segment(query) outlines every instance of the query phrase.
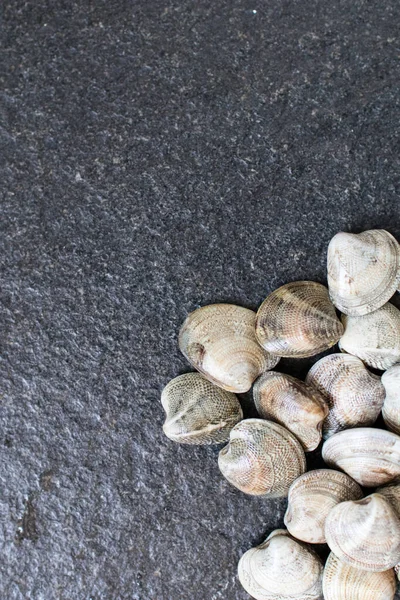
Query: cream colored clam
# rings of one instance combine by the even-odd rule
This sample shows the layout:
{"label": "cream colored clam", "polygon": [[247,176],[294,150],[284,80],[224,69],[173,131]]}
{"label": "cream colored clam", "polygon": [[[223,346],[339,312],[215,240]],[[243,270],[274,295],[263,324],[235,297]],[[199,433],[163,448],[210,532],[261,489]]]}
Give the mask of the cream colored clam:
{"label": "cream colored clam", "polygon": [[318,469],[306,473],[299,477],[290,487],[288,497],[288,507],[284,519],[285,524],[290,534],[296,538],[305,542],[321,544],[326,543],[325,534],[325,521],[332,508],[341,502],[361,499],[363,495],[362,491],[358,484],[347,475],[338,471],[325,469]]}
{"label": "cream colored clam", "polygon": [[226,442],[229,438],[229,433],[233,426],[244,417],[237,397],[232,393],[217,387],[198,373],[186,373],[175,378],[167,384],[162,393],[161,401],[167,415],[163,428],[165,434],[174,441],[189,444],[208,444]]}
{"label": "cream colored clam", "polygon": [[369,372],[361,360],[355,356],[337,353],[329,355],[316,362],[310,370],[306,378],[306,383],[316,388],[325,398],[330,408],[329,413],[323,424],[323,437],[326,438],[341,430],[354,427],[372,425],[378,417],[382,407],[385,395],[384,388],[379,377]]}
{"label": "cream colored clam", "polygon": [[332,509],[326,520],[325,529],[326,540],[333,553],[344,562],[356,568],[373,572],[385,571],[395,566],[400,560],[400,520],[391,505],[382,495],[375,493],[361,500],[342,502]]}
{"label": "cream colored clam", "polygon": [[327,288],[321,284],[309,281],[299,281],[284,285],[270,294],[264,301],[258,310],[256,324],[256,335],[261,345],[269,352],[278,356],[287,357],[303,357],[312,356],[329,348],[337,342],[343,333],[343,327],[336,315],[335,309],[330,300]]}
{"label": "cream colored clam", "polygon": [[284,426],[296,436],[302,444],[305,451],[312,451],[318,446],[321,440],[322,423],[329,411],[328,407],[323,398],[318,391],[296,378],[277,372],[271,371],[262,375],[256,382],[253,389],[254,399],[257,410],[262,418],[274,420]]}
{"label": "cream colored clam", "polygon": [[358,357],[368,365],[375,368],[383,370],[388,369],[397,362],[400,362],[400,312],[396,307],[388,303],[372,313],[363,316],[357,317],[343,315],[342,320],[345,328],[344,333],[339,342],[339,345],[341,350]]}
{"label": "cream colored clam", "polygon": [[228,391],[240,393],[248,391],[257,377],[263,372],[277,365],[279,359],[270,355],[260,347],[255,336],[255,313],[249,309],[229,304],[215,304],[200,308],[189,314],[180,331],[179,338],[179,348],[193,366],[212,382]]}
{"label": "cream colored clam", "polygon": [[337,467],[344,471],[362,486],[369,487],[376,487],[390,482],[400,476],[400,437],[395,434],[385,430],[370,428],[356,428],[339,432],[330,437],[324,444],[322,450],[322,457],[327,464]]}
{"label": "cream colored clam", "polygon": [[327,264],[328,270],[328,285],[331,298],[336,307],[342,312],[349,315],[360,316],[373,312],[385,304],[393,295],[400,284],[400,247],[394,237],[385,230],[371,230],[358,234],[354,234],[341,232],[334,236],[329,244]]}
{"label": "cream colored clam", "polygon": [[236,425],[230,432],[230,440],[227,446],[220,451],[218,462],[221,472],[230,483],[245,493],[253,495],[275,497],[286,496],[293,481],[306,470],[306,464],[304,452],[298,440],[287,430],[283,427],[270,421],[259,419],[247,419]]}
{"label": "cream colored clam", "polygon": [[[389,502],[399,518],[400,518],[400,483],[395,483],[379,488],[375,491],[385,497],[388,502]],[[398,578],[400,580],[400,564],[395,565],[395,571]]]}
{"label": "cream colored clam", "polygon": [[323,580],[323,594],[325,600],[394,600],[396,589],[396,581],[393,568],[382,572],[367,572],[363,570],[357,569],[345,563],[331,552],[324,567]]}
{"label": "cream colored clam", "polygon": [[284,530],[275,530],[261,545],[246,552],[239,561],[238,570],[239,579],[246,592],[257,600],[322,600],[322,576],[323,568],[321,560],[311,548],[295,540]]}
{"label": "cream colored clam", "polygon": [[387,427],[392,431],[400,435],[400,364],[396,364],[388,370],[382,375],[382,383],[386,391],[386,395],[382,411],[383,418]]}

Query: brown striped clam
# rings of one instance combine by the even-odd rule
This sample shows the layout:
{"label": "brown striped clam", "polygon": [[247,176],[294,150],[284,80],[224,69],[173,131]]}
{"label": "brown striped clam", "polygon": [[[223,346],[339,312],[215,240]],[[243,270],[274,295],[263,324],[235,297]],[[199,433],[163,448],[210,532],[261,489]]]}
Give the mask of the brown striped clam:
{"label": "brown striped clam", "polygon": [[358,357],[369,366],[378,369],[384,370],[388,369],[396,363],[400,361],[400,312],[392,303],[388,303],[375,311],[363,316],[349,316],[343,315],[342,320],[344,327],[344,333],[339,342],[339,347],[343,351]]}
{"label": "brown striped clam", "polygon": [[347,475],[338,471],[326,469],[317,469],[304,474],[294,481],[289,490],[288,499],[288,507],[284,519],[285,525],[292,536],[304,542],[319,544],[326,543],[325,532],[325,520],[332,509],[341,502],[361,499],[363,495],[362,491],[358,484]]}
{"label": "brown striped clam", "polygon": [[263,348],[272,354],[282,357],[305,357],[312,356],[329,348],[337,342],[343,333],[343,327],[336,315],[335,309],[330,300],[327,288],[321,284],[309,281],[298,281],[284,285],[270,294],[264,301],[258,310],[256,324],[256,332],[257,338]]}
{"label": "brown striped clam", "polygon": [[378,417],[381,410],[385,396],[384,388],[379,377],[368,370],[360,359],[352,355],[336,353],[326,356],[315,363],[307,375],[306,380],[307,384],[316,388],[325,398],[330,410],[323,424],[323,437],[326,438],[341,430],[355,427],[372,425]]}
{"label": "brown striped clam", "polygon": [[263,418],[272,420],[284,426],[296,436],[302,444],[305,451],[312,451],[320,444],[322,433],[322,424],[329,411],[328,407],[324,399],[317,390],[307,385],[298,379],[275,371],[269,371],[256,380],[253,390],[255,405],[259,414]]}
{"label": "brown striped clam", "polygon": [[342,502],[333,508],[326,519],[325,532],[327,542],[332,552],[345,563],[356,568],[373,572],[385,571],[395,566],[400,560],[400,520],[389,502],[381,494],[375,493],[361,500]]}
{"label": "brown striped clam", "polygon": [[322,449],[322,457],[327,464],[341,469],[361,485],[367,487],[377,487],[391,482],[400,476],[400,437],[393,433],[382,429],[364,427],[345,430],[335,434],[326,440]]}
{"label": "brown striped clam", "polygon": [[180,331],[179,338],[179,348],[192,365],[213,383],[229,391],[239,393],[248,391],[257,377],[265,371],[274,367],[280,359],[267,353],[258,343],[255,336],[255,324],[256,314],[249,309],[229,304],[214,304],[197,309],[187,317]]}
{"label": "brown striped clam", "polygon": [[230,442],[219,452],[218,465],[223,475],[231,484],[243,492],[252,495],[274,497],[286,496],[293,481],[306,470],[306,464],[304,452],[300,443],[290,432],[280,425],[271,421],[259,419],[246,419],[237,424],[230,432]]}
{"label": "brown striped clam", "polygon": [[331,552],[324,567],[323,580],[323,594],[325,600],[393,600],[396,592],[396,581],[393,569],[386,570],[381,572],[369,572],[355,568],[345,563]]}
{"label": "brown striped clam", "polygon": [[386,394],[382,410],[382,414],[386,425],[389,429],[397,434],[400,434],[400,363],[393,366],[382,375],[382,383],[385,389]]}
{"label": "brown striped clam", "polygon": [[400,246],[392,235],[384,230],[370,230],[359,234],[340,232],[333,237],[329,245],[327,263],[329,292],[334,305],[342,312],[348,315],[357,316],[368,314],[380,308],[393,296],[400,284]]}
{"label": "brown striped clam", "polygon": [[293,538],[284,530],[274,530],[260,546],[248,550],[241,558],[238,565],[238,576],[243,587],[251,596],[257,600],[322,600],[322,580],[323,566],[321,560],[311,548]]}
{"label": "brown striped clam", "polygon": [[161,401],[167,415],[163,428],[165,434],[172,440],[180,443],[191,444],[208,444],[226,442],[229,438],[229,433],[233,426],[243,418],[242,409],[236,396],[232,393],[217,387],[198,373],[188,373],[176,377],[166,385],[162,393]]}

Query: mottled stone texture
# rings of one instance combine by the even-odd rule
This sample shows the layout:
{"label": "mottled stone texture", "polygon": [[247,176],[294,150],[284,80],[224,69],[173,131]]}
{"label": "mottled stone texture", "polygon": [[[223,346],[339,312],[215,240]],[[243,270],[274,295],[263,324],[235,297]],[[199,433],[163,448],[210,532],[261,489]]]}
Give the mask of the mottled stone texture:
{"label": "mottled stone texture", "polygon": [[[255,308],[274,287],[301,277],[325,282],[325,257],[328,241],[338,231],[383,227],[400,237],[399,1],[309,0],[58,0],[3,0],[1,92],[0,337],[0,510],[1,532],[0,597],[5,600],[246,600],[235,575],[239,556],[282,522],[286,502],[248,498],[228,485],[217,471],[217,448],[180,447],[163,436],[160,391],[168,380],[189,368],[177,347],[177,330],[189,311],[209,302],[231,301]],[[312,360],[282,362],[282,369],[303,376]],[[249,398],[242,399],[247,414],[254,414]]]}

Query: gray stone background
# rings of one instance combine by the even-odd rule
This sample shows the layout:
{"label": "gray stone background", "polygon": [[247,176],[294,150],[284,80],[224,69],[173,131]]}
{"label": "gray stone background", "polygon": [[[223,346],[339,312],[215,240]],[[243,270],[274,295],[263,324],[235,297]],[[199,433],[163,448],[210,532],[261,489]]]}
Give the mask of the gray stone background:
{"label": "gray stone background", "polygon": [[[217,448],[179,447],[163,437],[160,391],[169,379],[189,369],[177,347],[177,330],[189,311],[207,303],[229,301],[256,308],[270,291],[285,282],[303,278],[324,281],[327,242],[338,231],[382,227],[400,237],[399,196],[400,69],[399,0],[333,0],[140,0],[3,0],[1,69],[0,342],[0,519],[1,523],[0,596],[2,600],[246,600],[235,575],[239,556],[282,522],[286,502],[249,498],[229,486],[217,469]],[[303,377],[313,360],[281,362],[281,369]],[[249,397],[241,398],[247,415],[255,414]]]}

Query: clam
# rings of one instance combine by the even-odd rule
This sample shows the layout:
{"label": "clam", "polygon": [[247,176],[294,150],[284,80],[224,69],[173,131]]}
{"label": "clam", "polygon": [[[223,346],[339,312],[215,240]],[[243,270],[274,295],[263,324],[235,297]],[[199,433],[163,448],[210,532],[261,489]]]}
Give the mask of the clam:
{"label": "clam", "polygon": [[326,543],[325,534],[325,521],[332,508],[341,502],[361,499],[363,495],[362,491],[357,483],[345,474],[334,470],[318,469],[303,474],[290,486],[288,497],[288,507],[284,519],[285,524],[290,534],[296,538],[305,542],[319,544]]}
{"label": "clam", "polygon": [[231,484],[247,494],[262,496],[277,497],[286,496],[293,481],[306,470],[306,464],[304,452],[299,442],[290,432],[280,425],[267,420],[257,419],[247,419],[237,424],[230,432],[230,440],[227,446],[220,451],[218,462],[220,470],[224,476]]}
{"label": "clam", "polygon": [[226,442],[229,438],[229,433],[233,426],[244,417],[237,397],[232,393],[217,387],[198,373],[188,373],[179,376],[168,383],[162,392],[161,401],[167,415],[163,428],[165,434],[173,441],[189,444],[208,444]]}
{"label": "clam", "polygon": [[369,487],[375,487],[389,483],[400,476],[400,437],[395,434],[385,430],[370,428],[356,428],[339,432],[330,437],[324,444],[322,450],[322,457],[327,464],[337,467],[344,471],[362,486]]}
{"label": "clam", "polygon": [[344,562],[355,568],[373,572],[385,571],[395,566],[400,560],[400,520],[388,501],[381,494],[375,493],[361,500],[342,502],[332,509],[326,520],[325,527],[326,540],[333,553]]}
{"label": "clam", "polygon": [[302,444],[305,451],[312,451],[318,446],[321,440],[322,423],[329,411],[328,407],[323,398],[316,389],[308,386],[303,382],[291,376],[271,371],[264,374],[256,381],[253,391],[255,404],[261,417],[275,421],[284,426],[296,436]]}
{"label": "clam", "polygon": [[354,234],[341,232],[333,237],[328,248],[328,282],[330,297],[337,308],[346,315],[359,316],[368,314],[380,308],[391,298],[400,284],[400,247],[394,237],[385,230],[371,230],[358,234]]}
{"label": "clam", "polygon": [[367,572],[353,567],[345,563],[331,552],[324,567],[323,580],[323,594],[325,600],[394,600],[396,589],[396,582],[393,569],[380,572]]}
{"label": "clam", "polygon": [[387,427],[392,431],[400,435],[400,363],[392,367],[382,375],[382,382],[386,392],[386,396],[384,402],[382,412],[383,418]]}
{"label": "clam", "polygon": [[248,550],[241,558],[238,565],[238,576],[243,587],[255,600],[322,600],[322,576],[323,568],[321,560],[313,550],[306,545],[295,540],[284,530],[275,530],[260,546]]}
{"label": "clam", "polygon": [[396,307],[389,303],[383,306],[374,312],[360,317],[348,316],[343,315],[342,320],[345,328],[344,333],[339,342],[339,345],[341,350],[358,357],[368,365],[375,368],[383,370],[388,369],[397,362],[400,362],[400,312]]}
{"label": "clam", "polygon": [[393,483],[383,487],[379,487],[376,491],[380,494],[383,495],[390,504],[400,519],[400,483]]}
{"label": "clam", "polygon": [[316,388],[325,398],[330,408],[329,413],[323,424],[323,437],[326,438],[341,430],[354,427],[372,425],[378,417],[382,407],[385,395],[384,388],[379,377],[369,372],[361,360],[355,356],[337,353],[326,356],[313,365],[306,377],[306,383]]}
{"label": "clam", "polygon": [[275,355],[283,357],[305,357],[312,356],[329,348],[337,342],[343,333],[343,327],[336,315],[335,309],[329,298],[328,291],[326,287],[318,283],[307,281],[299,281],[287,284],[272,292],[264,301],[258,310],[256,324],[256,332],[257,338],[264,349]]}
{"label": "clam", "polygon": [[239,393],[248,391],[257,377],[263,372],[274,367],[278,363],[279,359],[268,354],[257,342],[255,335],[255,312],[248,309],[230,304],[214,304],[197,309],[187,317],[180,331],[179,338],[179,347],[184,355],[194,367],[213,383],[229,391]]}

